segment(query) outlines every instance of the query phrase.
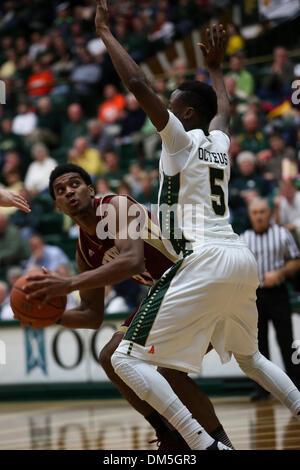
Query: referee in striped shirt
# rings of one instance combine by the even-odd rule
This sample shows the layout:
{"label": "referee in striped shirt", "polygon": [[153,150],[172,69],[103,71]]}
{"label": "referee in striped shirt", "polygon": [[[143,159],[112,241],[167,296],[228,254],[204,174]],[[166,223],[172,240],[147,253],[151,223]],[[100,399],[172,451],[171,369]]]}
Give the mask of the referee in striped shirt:
{"label": "referee in striped shirt", "polygon": [[[300,269],[300,252],[290,232],[283,227],[271,224],[271,210],[267,201],[263,199],[256,199],[249,205],[249,214],[253,229],[246,231],[241,237],[255,256],[258,266],[259,286],[257,290],[258,325],[258,342],[259,350],[265,357],[269,358],[268,334],[268,322],[272,320],[276,333],[277,339],[281,352],[286,372],[299,388],[300,382],[300,366],[292,363],[292,351],[293,336],[291,316],[292,312],[288,291],[285,283],[286,279]],[[252,396],[252,400],[267,399],[268,393],[257,384]]]}

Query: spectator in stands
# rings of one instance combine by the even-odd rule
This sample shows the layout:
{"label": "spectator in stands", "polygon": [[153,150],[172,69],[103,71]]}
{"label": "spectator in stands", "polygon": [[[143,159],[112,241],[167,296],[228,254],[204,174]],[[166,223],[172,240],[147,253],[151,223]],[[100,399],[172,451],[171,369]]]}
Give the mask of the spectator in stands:
{"label": "spectator in stands", "polygon": [[145,20],[141,17],[134,17],[132,20],[132,34],[129,35],[127,44],[128,48],[128,51],[134,60],[139,63],[148,56],[149,52],[149,47],[148,36],[149,28]]}
{"label": "spectator in stands", "polygon": [[256,154],[257,153],[268,148],[268,141],[264,133],[259,129],[259,125],[257,115],[251,112],[249,112],[244,115],[242,120],[243,126],[243,131],[238,137],[238,142],[240,146],[243,150],[247,150]]}
{"label": "spectator in stands", "polygon": [[54,78],[51,71],[44,66],[41,61],[35,61],[33,65],[33,73],[29,78],[27,84],[27,92],[29,96],[34,98],[49,94],[53,87],[54,82]]}
{"label": "spectator in stands", "polygon": [[38,194],[48,188],[49,178],[51,171],[57,166],[57,162],[49,156],[47,147],[42,143],[37,143],[32,146],[31,153],[34,161],[30,164],[26,174],[25,181],[25,187],[29,192],[32,195]]}
{"label": "spectator in stands", "polygon": [[237,157],[237,163],[238,171],[237,175],[233,178],[231,180],[229,188],[229,204],[234,216],[234,229],[240,233],[249,228],[248,209],[249,204],[256,198],[260,196],[266,197],[270,190],[268,183],[257,173],[256,166],[256,159],[254,154],[248,151],[242,151]]}
{"label": "spectator in stands", "polygon": [[236,82],[236,90],[243,94],[245,98],[253,95],[254,89],[254,80],[252,76],[244,67],[244,56],[241,52],[233,54],[230,58],[230,71],[227,76],[230,76],[234,78]]}
{"label": "spectator in stands", "polygon": [[300,248],[300,192],[296,186],[295,181],[291,180],[290,181],[281,181],[280,186],[280,195],[274,199],[274,206],[275,210],[274,214],[276,223],[284,227],[292,233],[299,248]]}
{"label": "spectator in stands", "polygon": [[14,172],[17,173],[21,174],[22,179],[26,172],[26,169],[24,163],[25,163],[23,157],[22,160],[19,153],[15,151],[11,151],[6,153],[1,171],[1,178],[3,183],[5,184],[5,180],[7,175]]}
{"label": "spectator in stands", "polygon": [[122,180],[120,185],[118,187],[116,193],[119,194],[130,196],[132,196],[130,187],[126,182],[125,180]]}
{"label": "spectator in stands", "polygon": [[273,181],[278,185],[283,176],[283,164],[286,159],[292,162],[296,163],[295,153],[293,149],[287,147],[284,139],[280,133],[275,133],[269,137],[270,145],[270,149],[263,151],[258,153],[257,157],[259,164],[260,171],[267,180]]}
{"label": "spectator in stands", "polygon": [[13,77],[17,70],[17,57],[16,53],[14,49],[8,49],[5,54],[6,56],[6,61],[1,65],[0,70],[0,78],[3,79],[7,79]]}
{"label": "spectator in stands", "polygon": [[113,191],[116,192],[118,187],[121,183],[124,176],[124,171],[121,170],[120,165],[119,157],[116,152],[112,151],[109,151],[104,153],[104,160],[106,165],[107,171],[105,175],[105,178],[108,182]]}
{"label": "spectator in stands", "polygon": [[37,197],[32,197],[26,189],[22,188],[19,193],[22,196],[30,203],[31,213],[27,214],[20,210],[18,210],[10,216],[10,222],[19,229],[19,233],[20,232],[23,239],[27,241],[32,234],[38,230],[41,222],[42,217],[44,213],[44,208],[41,203]]}
{"label": "spectator in stands", "polygon": [[122,117],[120,121],[121,129],[120,136],[125,137],[129,136],[134,133],[140,131],[145,121],[146,117],[145,113],[140,106],[138,102],[133,94],[130,93],[126,95],[126,108],[122,113]]}
{"label": "spectator in stands", "polygon": [[71,148],[76,138],[80,136],[86,135],[87,131],[86,121],[83,115],[82,107],[78,103],[74,103],[69,106],[67,110],[68,120],[67,124],[63,128],[62,135],[61,139],[63,148]]}
{"label": "spectator in stands", "polygon": [[16,134],[12,131],[12,119],[7,117],[1,120],[0,143],[0,153],[1,157],[4,153],[11,151],[21,151],[23,148],[22,140],[20,136]]}
{"label": "spectator in stands", "polygon": [[70,78],[72,85],[72,92],[75,98],[81,99],[81,101],[85,107],[86,114],[90,113],[94,114],[96,112],[95,103],[97,100],[98,89],[96,87],[100,82],[102,75],[102,71],[100,65],[94,62],[92,56],[86,49],[82,48],[77,55],[79,58],[79,64],[73,68]]}
{"label": "spectator in stands", "polygon": [[176,26],[176,31],[178,31],[180,35],[185,35],[192,31],[195,25],[195,20],[199,14],[199,8],[194,1],[188,0],[179,0],[175,10]]}
{"label": "spectator in stands", "polygon": [[[11,289],[14,283],[21,277],[23,273],[23,269],[18,266],[13,266],[7,270],[6,278],[9,284],[3,283],[3,295],[5,292],[5,286],[7,291],[5,299],[1,303],[1,294],[0,295],[1,311],[0,315],[0,319],[4,321],[13,320],[14,318],[14,314],[11,308],[10,303],[10,297]],[[1,292],[1,286],[0,291]]]}
{"label": "spectator in stands", "polygon": [[151,206],[151,204],[156,204],[157,202],[157,197],[158,189],[157,185],[153,185],[151,177],[148,173],[144,172],[139,176],[139,181],[141,188],[140,194],[139,192],[136,197],[137,201],[144,205],[150,210]]}
{"label": "spectator in stands", "polygon": [[42,142],[50,146],[54,146],[58,143],[58,139],[60,134],[61,123],[57,114],[52,108],[51,99],[46,96],[39,99],[37,103],[37,118],[38,118],[36,131],[35,129],[31,137],[31,141],[36,142]]}
{"label": "spectator in stands", "polygon": [[56,246],[48,245],[45,244],[43,238],[38,234],[33,234],[29,239],[29,245],[32,253],[26,264],[26,270],[28,270],[34,266],[35,266],[41,269],[43,267],[52,271],[56,271],[60,265],[69,265],[69,259],[62,250],[62,249]]}
{"label": "spectator in stands", "polygon": [[28,136],[36,129],[37,123],[37,117],[35,113],[31,111],[27,102],[22,100],[18,106],[17,110],[18,114],[14,117],[12,125],[12,129],[13,133],[24,137]]}
{"label": "spectator in stands", "polygon": [[162,10],[159,10],[156,15],[155,22],[148,36],[149,41],[153,43],[156,48],[164,47],[170,44],[175,33],[174,23],[168,21],[166,12]]}
{"label": "spectator in stands", "polygon": [[111,314],[115,313],[128,312],[129,308],[124,298],[117,294],[113,287],[109,286],[105,286],[104,310],[105,315],[106,314]]}
{"label": "spectator in stands", "polygon": [[101,122],[105,124],[112,124],[116,122],[120,115],[120,111],[124,109],[126,104],[124,95],[118,92],[116,86],[112,84],[109,84],[105,86],[103,94],[104,100],[100,106],[98,113],[98,117]]}
{"label": "spectator in stands", "polygon": [[243,38],[240,33],[238,26],[232,23],[230,23],[227,27],[228,40],[227,44],[226,51],[227,56],[231,56],[236,53],[240,51],[245,48],[245,43]]}
{"label": "spectator in stands", "polygon": [[84,137],[77,137],[74,142],[74,147],[69,153],[69,161],[80,166],[86,170],[90,175],[95,176],[103,174],[107,171],[106,165],[102,159],[100,152],[93,148],[88,147],[87,139]]}
{"label": "spectator in stands", "polygon": [[88,132],[87,136],[87,141],[89,148],[93,148],[97,150],[101,153],[107,151],[113,147],[113,139],[108,132],[103,124],[97,119],[90,119],[87,124]]}
{"label": "spectator in stands", "polygon": [[106,178],[102,177],[101,177],[97,179],[95,184],[96,192],[96,197],[102,197],[108,194],[113,194],[114,192],[110,186],[109,183]]}
{"label": "spectator in stands", "polygon": [[37,60],[36,59],[38,55],[46,50],[46,45],[43,41],[43,39],[42,35],[40,31],[34,31],[31,35],[31,39],[29,49],[29,57],[31,61]]}
{"label": "spectator in stands", "polygon": [[6,276],[8,283],[10,291],[11,289],[14,284],[23,274],[23,269],[19,266],[11,266],[7,271]]}
{"label": "spectator in stands", "polygon": [[287,50],[283,47],[276,47],[273,52],[273,61],[272,65],[268,68],[266,70],[265,78],[263,79],[262,84],[263,89],[268,91],[271,94],[265,96],[267,97],[275,95],[274,98],[279,98],[283,95],[288,96],[290,92],[290,85],[293,79],[294,75],[294,67],[293,63],[289,59]]}
{"label": "spectator in stands", "polygon": [[20,233],[15,226],[10,224],[7,216],[3,214],[0,214],[0,266],[8,266],[14,264],[19,264],[24,260],[28,259],[30,252],[27,243],[23,241]]}
{"label": "spectator in stands", "polygon": [[135,199],[137,196],[141,191],[140,176],[142,175],[143,171],[141,166],[137,161],[133,161],[130,165],[128,174],[124,177],[125,182],[129,185],[132,194]]}
{"label": "spectator in stands", "polygon": [[0,281],[0,320],[3,321],[12,320],[13,318],[13,314],[12,312],[13,311],[9,312],[10,308],[9,301],[9,295],[8,286],[6,282],[2,281]]}

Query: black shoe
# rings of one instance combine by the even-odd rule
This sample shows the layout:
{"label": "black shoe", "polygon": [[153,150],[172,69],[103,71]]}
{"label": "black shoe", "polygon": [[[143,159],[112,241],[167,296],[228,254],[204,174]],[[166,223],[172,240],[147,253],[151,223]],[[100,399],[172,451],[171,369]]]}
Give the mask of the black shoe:
{"label": "black shoe", "polygon": [[270,393],[264,390],[256,390],[251,394],[250,398],[252,402],[266,400],[270,398]]}

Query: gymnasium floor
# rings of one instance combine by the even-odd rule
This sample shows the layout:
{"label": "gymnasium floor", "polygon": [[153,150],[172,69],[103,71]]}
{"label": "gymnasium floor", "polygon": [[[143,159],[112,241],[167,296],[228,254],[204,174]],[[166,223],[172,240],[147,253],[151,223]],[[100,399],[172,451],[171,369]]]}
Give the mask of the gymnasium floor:
{"label": "gymnasium floor", "polygon": [[[0,403],[0,450],[13,450],[17,449],[28,450],[61,450],[65,449],[88,450],[121,450],[156,449],[156,445],[147,443],[155,438],[150,427],[145,420],[132,410],[123,400],[111,401],[73,401],[22,403]],[[255,404],[250,403],[248,398],[241,397],[213,399],[217,414],[237,450],[248,449],[263,449],[267,450],[278,449],[300,449],[300,423],[291,417],[289,412],[277,402],[273,400],[269,400]]]}

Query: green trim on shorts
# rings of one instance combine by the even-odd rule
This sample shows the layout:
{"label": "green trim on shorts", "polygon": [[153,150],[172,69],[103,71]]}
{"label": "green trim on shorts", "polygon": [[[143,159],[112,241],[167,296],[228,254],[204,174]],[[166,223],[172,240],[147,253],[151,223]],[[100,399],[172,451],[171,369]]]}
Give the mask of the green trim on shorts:
{"label": "green trim on shorts", "polygon": [[149,294],[140,307],[123,339],[126,340],[131,341],[127,353],[129,356],[135,343],[145,346],[148,337],[165,295],[172,281],[183,262],[185,258],[182,258],[167,271],[153,286]]}

